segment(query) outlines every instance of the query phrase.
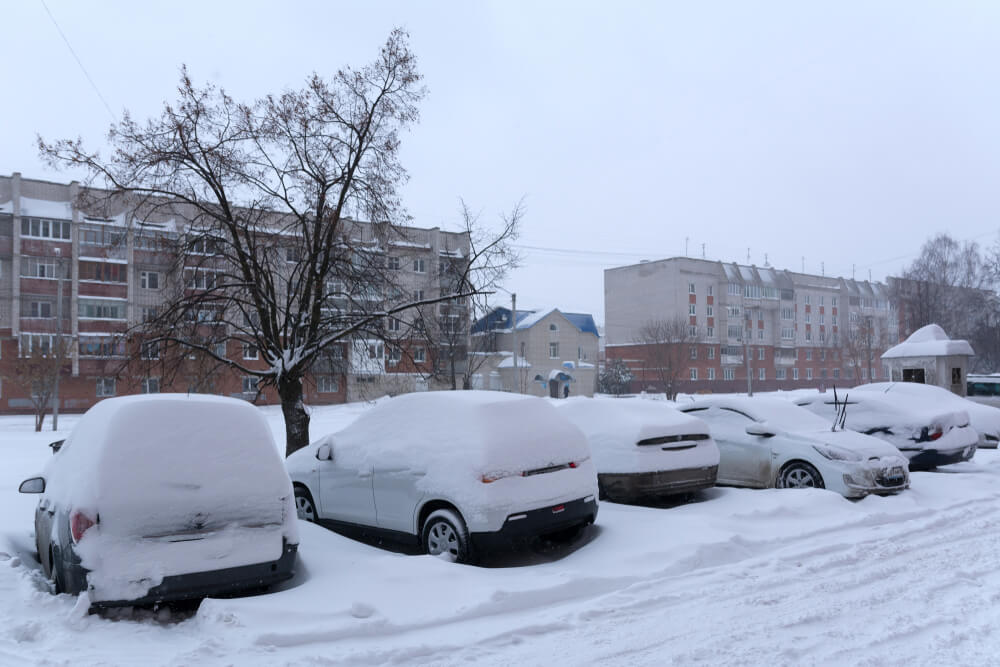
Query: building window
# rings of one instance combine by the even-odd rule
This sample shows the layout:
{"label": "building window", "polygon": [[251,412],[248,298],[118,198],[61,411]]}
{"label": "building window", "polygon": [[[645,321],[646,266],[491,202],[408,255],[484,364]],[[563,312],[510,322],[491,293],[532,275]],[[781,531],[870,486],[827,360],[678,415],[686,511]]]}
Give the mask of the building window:
{"label": "building window", "polygon": [[400,332],[401,324],[399,319],[393,317],[389,317],[387,321],[387,330],[391,332]]}
{"label": "building window", "polygon": [[715,359],[715,350],[714,346],[709,346],[707,349],[707,357],[710,361],[711,360]]}
{"label": "building window", "polygon": [[839,379],[840,377],[840,370],[839,368],[835,368],[834,370],[833,368],[833,378],[835,379]]}
{"label": "building window", "polygon": [[805,358],[808,362],[812,360],[812,349],[807,349],[805,353]]}
{"label": "building window", "polygon": [[689,369],[690,375],[690,380],[694,381],[698,380],[698,372],[697,368],[691,368]]}
{"label": "building window", "polygon": [[713,367],[707,369],[707,379],[713,382],[716,378],[716,369]]}
{"label": "building window", "polygon": [[810,330],[806,330],[805,335],[805,340],[807,341],[811,341],[812,339],[811,332]]}
{"label": "building window", "polygon": [[688,288],[689,286],[689,294],[694,294],[696,293],[695,284],[693,283],[689,283]]}
{"label": "building window", "polygon": [[421,258],[418,258],[413,260],[413,271],[419,273],[426,273],[425,260]]}
{"label": "building window", "polygon": [[125,319],[126,302],[118,300],[92,299],[81,298],[79,301],[79,318],[84,319],[100,319],[121,320]]}
{"label": "building window", "polygon": [[245,360],[257,360],[259,357],[259,352],[257,346],[251,343],[242,343],[242,358]]}
{"label": "building window", "polygon": [[159,272],[143,271],[140,274],[140,287],[144,289],[159,289],[160,276]]}
{"label": "building window", "polygon": [[696,304],[689,304],[689,315],[696,315]]}
{"label": "building window", "polygon": [[825,368],[820,370],[820,377],[823,381],[827,379],[827,368],[826,370]]}
{"label": "building window", "polygon": [[811,323],[811,313],[807,312],[804,315],[804,322],[808,324]]}
{"label": "building window", "polygon": [[384,359],[384,343],[377,341],[368,344],[367,349],[369,359]]}
{"label": "building window", "polygon": [[811,304],[810,303],[810,294],[809,296],[808,294],[804,296],[804,303],[807,305]]}
{"label": "building window", "polygon": [[862,367],[861,370],[861,379],[866,380],[868,379],[868,371],[867,367]]}
{"label": "building window", "polygon": [[401,348],[395,346],[391,346],[388,348],[387,359],[387,363],[390,365],[396,365],[400,362],[401,358]]}
{"label": "building window", "polygon": [[[140,358],[147,360],[154,360],[159,359],[159,345],[158,341],[152,341],[150,342],[142,342],[140,349]],[[156,393],[154,392],[144,392],[147,393]]]}
{"label": "building window", "polygon": [[690,349],[689,353],[691,361],[692,360],[697,360],[698,356],[697,347],[695,346],[691,346]]}
{"label": "building window", "polygon": [[758,340],[764,340],[765,334],[764,336],[765,333],[763,329],[758,329]]}
{"label": "building window", "polygon": [[707,305],[706,310],[706,315],[710,317],[714,315],[713,305]]}
{"label": "building window", "polygon": [[414,348],[413,355],[414,362],[419,363],[424,363],[426,360],[425,347],[419,346]]}
{"label": "building window", "polygon": [[413,301],[422,301],[424,298],[424,292],[423,288],[418,290],[414,290],[413,295]]}
{"label": "building window", "polygon": [[784,368],[778,368],[775,375],[777,380],[787,380],[787,370]]}
{"label": "building window", "polygon": [[339,382],[337,376],[327,375],[321,375],[316,377],[317,383],[317,389],[318,393],[335,393],[339,391]]}
{"label": "building window", "polygon": [[735,379],[735,372],[733,368],[727,367],[723,369],[724,379],[730,381]]}
{"label": "building window", "polygon": [[85,281],[112,283],[125,283],[127,279],[127,265],[110,262],[101,262],[79,261],[79,279]]}
{"label": "building window", "polygon": [[96,395],[98,398],[111,397],[116,395],[116,380],[112,377],[99,377],[96,381]]}
{"label": "building window", "polygon": [[148,394],[156,394],[160,392],[160,378],[143,378],[141,386],[141,393]]}
{"label": "building window", "polygon": [[300,262],[302,257],[301,251],[299,247],[295,246],[285,247],[286,263],[290,263],[295,264]]}
{"label": "building window", "polygon": [[258,390],[259,378],[252,376],[242,376],[242,394],[256,394]]}
{"label": "building window", "polygon": [[763,361],[765,360],[766,356],[766,348],[762,347],[758,348],[758,360]]}
{"label": "building window", "polygon": [[549,331],[558,332],[559,328],[557,324],[553,323],[552,322],[549,326]]}
{"label": "building window", "polygon": [[22,218],[21,223],[21,236],[62,240],[71,240],[71,223],[63,221],[34,218]]}
{"label": "building window", "polygon": [[759,368],[758,378],[761,382],[766,380],[766,369],[764,368]]}
{"label": "building window", "polygon": [[387,259],[387,265],[388,269],[393,270],[400,270],[400,262],[399,257],[393,256],[389,256]]}
{"label": "building window", "polygon": [[831,303],[832,307],[837,307],[838,303],[838,301],[837,297],[832,297],[831,299]]}
{"label": "building window", "polygon": [[813,378],[813,369],[811,368],[807,368],[806,371],[806,379],[808,380],[812,380]]}
{"label": "building window", "polygon": [[142,308],[142,322],[149,322],[153,321],[157,318],[158,314],[158,308],[154,306],[147,306]]}
{"label": "building window", "polygon": [[793,375],[792,379],[796,381],[799,380],[799,369],[797,368],[793,368],[792,371]]}
{"label": "building window", "polygon": [[694,337],[698,336],[697,335],[697,329],[696,325],[689,325],[689,336]]}
{"label": "building window", "polygon": [[709,339],[714,337],[714,327],[709,325],[706,329],[706,335]]}
{"label": "building window", "polygon": [[738,325],[734,325],[730,324],[727,328],[727,334],[729,339],[738,340],[742,338],[742,327]]}
{"label": "building window", "polygon": [[36,301],[32,301],[29,305],[29,312],[28,316],[32,318],[40,318],[49,319],[53,317],[52,308],[52,303],[45,301],[40,302]]}
{"label": "building window", "polygon": [[550,359],[559,359],[559,342],[549,342],[549,351]]}
{"label": "building window", "polygon": [[94,357],[103,358],[124,356],[125,348],[123,338],[92,336],[81,335],[78,346],[80,357]]}

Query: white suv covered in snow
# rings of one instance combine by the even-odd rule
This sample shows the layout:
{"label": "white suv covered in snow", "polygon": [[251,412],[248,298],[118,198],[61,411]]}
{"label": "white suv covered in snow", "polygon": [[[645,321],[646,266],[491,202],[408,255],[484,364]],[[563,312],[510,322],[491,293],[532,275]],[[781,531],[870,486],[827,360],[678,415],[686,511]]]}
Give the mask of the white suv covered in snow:
{"label": "white suv covered in snow", "polygon": [[592,523],[598,512],[596,475],[583,434],[543,399],[498,392],[462,391],[409,394],[386,400],[360,416],[353,424],[289,456],[285,463],[294,485],[299,517],[323,523],[362,526],[369,532],[419,541],[428,553],[468,563],[481,551]]}
{"label": "white suv covered in snow", "polygon": [[87,411],[40,475],[21,483],[21,492],[41,494],[35,516],[37,550],[44,572],[54,580],[57,592],[88,593],[92,605],[143,604],[258,589],[292,576],[299,539],[292,489],[270,430],[259,410],[244,401],[208,395],[156,394],[105,399]]}

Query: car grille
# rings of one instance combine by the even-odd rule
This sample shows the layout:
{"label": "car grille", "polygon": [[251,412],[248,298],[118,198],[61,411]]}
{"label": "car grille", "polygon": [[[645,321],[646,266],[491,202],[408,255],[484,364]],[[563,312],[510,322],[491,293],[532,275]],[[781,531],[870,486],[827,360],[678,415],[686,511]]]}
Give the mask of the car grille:
{"label": "car grille", "polygon": [[882,469],[876,478],[876,482],[881,486],[886,487],[894,487],[903,485],[906,480],[906,475],[904,470],[900,465],[895,467]]}

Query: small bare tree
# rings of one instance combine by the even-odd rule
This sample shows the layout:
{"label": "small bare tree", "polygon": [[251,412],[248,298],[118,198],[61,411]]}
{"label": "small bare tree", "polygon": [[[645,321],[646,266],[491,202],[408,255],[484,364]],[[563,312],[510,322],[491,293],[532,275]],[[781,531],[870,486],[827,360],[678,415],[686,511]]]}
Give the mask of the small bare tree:
{"label": "small bare tree", "polygon": [[68,376],[70,372],[68,352],[70,345],[68,338],[53,343],[53,348],[32,349],[27,355],[20,356],[13,362],[11,374],[4,378],[29,392],[35,420],[35,431],[42,431],[45,417],[52,408],[57,377]]}
{"label": "small bare tree", "polygon": [[[398,192],[408,176],[399,160],[400,133],[418,119],[417,105],[425,93],[405,32],[393,30],[375,61],[360,69],[344,68],[328,80],[314,74],[303,87],[242,104],[214,86],[197,87],[183,70],[176,104],[166,104],[159,117],[140,124],[127,115],[110,130],[110,156],[84,150],[81,140],[39,141],[40,152],[54,164],[87,169],[103,188],[100,202],[85,202],[85,206],[125,206],[139,220],[172,220],[179,223],[180,235],[171,240],[175,260],[163,310],[132,333],[142,339],[193,349],[276,390],[282,403],[288,454],[309,443],[309,414],[303,403],[303,381],[324,349],[335,343],[370,338],[385,339],[388,319],[424,306],[467,297],[477,292],[466,274],[449,289],[423,299],[403,288],[385,260],[390,241],[407,241],[406,214]],[[263,363],[251,364],[218,354],[220,344],[253,345]],[[467,266],[476,266],[482,259],[472,254]],[[503,239],[485,248],[504,247]]]}
{"label": "small bare tree", "polygon": [[668,400],[674,400],[684,378],[684,374],[690,365],[691,349],[700,340],[696,330],[691,332],[691,326],[683,316],[669,319],[649,320],[640,327],[636,342],[644,346],[647,369],[652,373],[665,392]]}
{"label": "small bare tree", "polygon": [[873,368],[880,367],[880,357],[882,353],[888,346],[888,336],[886,331],[880,327],[874,317],[868,316],[859,318],[858,322],[850,324],[846,334],[842,336],[842,359],[845,366],[852,371],[854,380],[859,380],[860,369],[865,369],[869,382],[873,377]]}

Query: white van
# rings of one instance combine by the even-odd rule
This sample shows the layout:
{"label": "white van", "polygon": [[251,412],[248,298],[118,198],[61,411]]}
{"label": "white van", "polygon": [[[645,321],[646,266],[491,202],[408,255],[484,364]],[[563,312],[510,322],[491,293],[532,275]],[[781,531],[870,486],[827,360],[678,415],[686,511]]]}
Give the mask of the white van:
{"label": "white van", "polygon": [[22,483],[21,492],[41,494],[35,518],[37,550],[45,574],[53,580],[57,592],[88,593],[92,605],[145,604],[262,588],[292,576],[299,539],[293,492],[268,425],[258,409],[241,400],[206,395],[160,394],[104,399],[85,413],[41,474]]}
{"label": "white van", "polygon": [[294,485],[299,517],[330,525],[363,526],[366,531],[420,543],[428,553],[455,561],[470,562],[481,552],[593,523],[598,512],[596,475],[583,434],[543,399],[490,391],[411,393],[386,400],[364,413],[353,424],[289,456],[285,463]]}

